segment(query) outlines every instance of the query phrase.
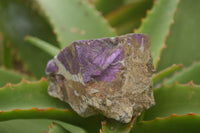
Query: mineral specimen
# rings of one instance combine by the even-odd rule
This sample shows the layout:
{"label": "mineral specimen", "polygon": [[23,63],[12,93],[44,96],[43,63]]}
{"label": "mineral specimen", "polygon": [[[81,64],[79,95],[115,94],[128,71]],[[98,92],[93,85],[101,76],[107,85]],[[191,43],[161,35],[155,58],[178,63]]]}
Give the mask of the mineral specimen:
{"label": "mineral specimen", "polygon": [[48,91],[51,96],[56,97],[70,104],[73,109],[80,115],[86,117],[100,113],[110,118],[126,123],[130,121],[133,116],[138,116],[143,111],[154,105],[154,102],[152,86],[152,75],[154,71],[154,67],[152,64],[152,58],[150,52],[150,38],[144,34],[126,34],[126,35],[115,37],[90,40],[82,40],[73,42],[71,45],[65,48],[47,64],[46,73],[48,78],[49,86]]}

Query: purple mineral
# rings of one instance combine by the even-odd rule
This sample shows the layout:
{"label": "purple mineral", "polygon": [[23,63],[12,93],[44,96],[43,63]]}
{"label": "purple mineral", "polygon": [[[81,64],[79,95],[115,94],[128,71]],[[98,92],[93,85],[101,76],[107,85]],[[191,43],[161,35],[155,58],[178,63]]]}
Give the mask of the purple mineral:
{"label": "purple mineral", "polygon": [[150,54],[150,40],[148,36],[144,34],[129,34],[110,38],[105,38],[90,40],[82,40],[73,42],[71,45],[65,48],[47,64],[46,73],[48,77],[49,85],[48,91],[50,95],[58,98],[70,104],[73,109],[80,115],[85,117],[100,113],[101,113],[108,117],[127,123],[134,117],[140,115],[141,112],[155,104],[154,101],[152,87],[152,75],[154,71],[154,68],[152,64],[152,58]]}

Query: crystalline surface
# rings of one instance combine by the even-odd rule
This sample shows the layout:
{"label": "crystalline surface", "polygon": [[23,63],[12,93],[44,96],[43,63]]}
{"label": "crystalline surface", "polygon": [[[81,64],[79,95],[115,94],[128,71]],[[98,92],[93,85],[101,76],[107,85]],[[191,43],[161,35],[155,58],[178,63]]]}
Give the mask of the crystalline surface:
{"label": "crystalline surface", "polygon": [[88,40],[82,40],[73,42],[71,45],[63,49],[54,59],[50,60],[47,66],[46,71],[49,83],[49,89],[48,87],[49,94],[62,100],[70,104],[75,111],[82,116],[86,117],[94,114],[101,113],[108,117],[124,122],[129,122],[133,116],[138,116],[141,112],[154,104],[152,85],[152,75],[154,71],[154,68],[152,64],[152,59],[150,53],[150,40],[148,36],[144,34],[129,34],[117,37]]}

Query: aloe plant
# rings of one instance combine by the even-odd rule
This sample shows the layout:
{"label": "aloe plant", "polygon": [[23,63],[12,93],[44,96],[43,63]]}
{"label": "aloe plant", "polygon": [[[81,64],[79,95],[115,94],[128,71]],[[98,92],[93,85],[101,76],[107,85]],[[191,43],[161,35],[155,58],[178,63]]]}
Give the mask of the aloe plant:
{"label": "aloe plant", "polygon": [[[70,132],[75,133],[136,133],[151,132],[155,133],[180,132],[185,133],[199,131],[200,115],[199,107],[200,103],[200,78],[199,74],[200,70],[199,37],[200,31],[198,24],[200,20],[199,14],[200,10],[200,0],[195,0],[191,1],[187,0],[120,0],[116,1],[112,0],[11,0],[0,0],[0,7],[0,69],[0,133],[10,133],[17,132],[24,133],[28,132],[33,133],[39,132],[50,133],[66,133]],[[48,60],[59,53],[59,51],[75,40],[100,38],[105,37],[111,37],[131,32],[140,33],[147,33],[151,39],[151,51],[156,72],[153,76],[154,90],[154,94],[156,105],[145,111],[138,117],[134,119],[129,123],[122,123],[105,117],[101,114],[86,118],[84,118],[75,113],[69,105],[59,100],[48,95],[47,90],[48,84],[45,78],[45,68]]]}

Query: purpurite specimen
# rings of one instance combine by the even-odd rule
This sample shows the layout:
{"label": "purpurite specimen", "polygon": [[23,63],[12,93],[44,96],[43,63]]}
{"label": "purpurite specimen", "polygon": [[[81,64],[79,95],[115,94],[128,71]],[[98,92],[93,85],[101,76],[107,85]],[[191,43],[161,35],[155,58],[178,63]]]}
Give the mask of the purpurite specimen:
{"label": "purpurite specimen", "polygon": [[154,102],[152,86],[152,75],[154,71],[154,67],[152,64],[152,58],[150,54],[150,38],[144,34],[127,34],[122,36],[117,37],[88,40],[82,40],[73,42],[71,45],[65,48],[47,64],[46,73],[48,77],[49,85],[48,91],[50,95],[58,98],[70,104],[73,109],[80,115],[85,117],[100,113],[109,118],[112,118],[125,123],[130,122],[133,116],[138,116],[143,111],[154,105]]}

